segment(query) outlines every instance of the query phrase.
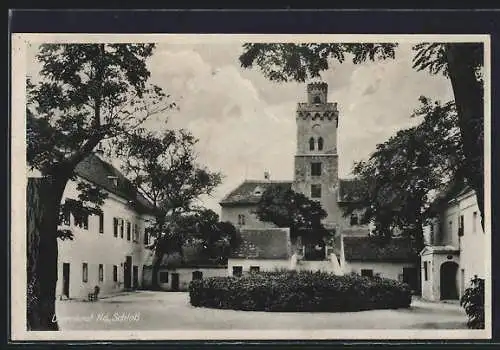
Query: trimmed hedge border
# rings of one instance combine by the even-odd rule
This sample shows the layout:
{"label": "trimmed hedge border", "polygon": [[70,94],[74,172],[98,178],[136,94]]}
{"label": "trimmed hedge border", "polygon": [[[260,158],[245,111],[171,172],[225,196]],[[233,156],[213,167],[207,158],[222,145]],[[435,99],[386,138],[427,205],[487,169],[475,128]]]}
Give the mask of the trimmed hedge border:
{"label": "trimmed hedge border", "polygon": [[201,307],[250,311],[291,312],[348,312],[379,309],[387,309],[408,308],[411,303],[411,290],[408,285],[394,280],[377,277],[364,277],[354,274],[339,276],[322,272],[294,271],[284,272],[263,272],[241,277],[215,277],[192,281],[189,286],[190,304],[196,307]]}

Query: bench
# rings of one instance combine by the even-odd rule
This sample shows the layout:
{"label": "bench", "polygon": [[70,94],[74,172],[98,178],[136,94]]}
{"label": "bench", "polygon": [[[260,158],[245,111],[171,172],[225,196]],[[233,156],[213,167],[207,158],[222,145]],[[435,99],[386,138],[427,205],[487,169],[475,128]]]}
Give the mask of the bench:
{"label": "bench", "polygon": [[88,295],[88,301],[97,301],[98,299],[98,297],[100,290],[101,289],[97,286],[95,286],[93,292],[90,292]]}

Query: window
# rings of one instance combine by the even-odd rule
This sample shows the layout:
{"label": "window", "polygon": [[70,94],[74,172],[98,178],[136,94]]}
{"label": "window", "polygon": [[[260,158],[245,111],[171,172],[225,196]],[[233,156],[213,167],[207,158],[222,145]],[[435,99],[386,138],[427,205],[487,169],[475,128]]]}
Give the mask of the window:
{"label": "window", "polygon": [[472,229],[473,233],[476,233],[477,231],[477,212],[475,211],[473,212],[472,225]]}
{"label": "window", "polygon": [[193,271],[192,274],[192,280],[199,280],[203,279],[203,273],[200,271]]}
{"label": "window", "polygon": [[322,170],[322,163],[320,162],[314,162],[312,163],[311,164],[311,176],[321,176]]}
{"label": "window", "polygon": [[133,228],[133,232],[134,242],[139,242],[139,236],[138,225],[136,224],[134,224]]}
{"label": "window", "polygon": [[426,260],[424,263],[424,280],[427,281],[428,279],[428,263]]}
{"label": "window", "polygon": [[113,265],[113,281],[116,282],[118,281],[118,267],[117,265]]}
{"label": "window", "polygon": [[166,271],[163,271],[159,272],[159,283],[168,283],[168,272]]}
{"label": "window", "polygon": [[[76,226],[77,226],[86,230],[88,230],[89,215],[87,215],[83,214],[82,216],[81,214],[80,220],[78,220],[75,222]],[[78,216],[80,216],[79,214]]]}
{"label": "window", "polygon": [[321,150],[319,151],[323,150],[323,139],[324,138],[320,137],[318,139],[318,150]]}
{"label": "window", "polygon": [[361,276],[368,277],[373,277],[373,270],[371,269],[361,269]]}
{"label": "window", "polygon": [[459,222],[459,229],[458,234],[459,236],[463,236],[464,234],[464,216],[462,215],[460,215]]}
{"label": "window", "polygon": [[241,214],[239,214],[238,217],[238,225],[242,225],[241,226],[245,225],[245,215]]}
{"label": "window", "polygon": [[99,264],[98,269],[98,276],[99,282],[103,282],[104,280],[104,275],[103,264]]}
{"label": "window", "polygon": [[241,277],[242,275],[242,266],[233,266],[232,271],[233,276],[237,277]]}
{"label": "window", "polygon": [[130,241],[131,239],[131,223],[128,221],[126,221],[127,227],[127,240]]}
{"label": "window", "polygon": [[312,184],[311,187],[311,197],[314,198],[321,198],[321,185],[319,184]]}
{"label": "window", "polygon": [[316,95],[314,98],[314,102],[315,104],[319,104],[321,103],[321,99],[320,96]]}
{"label": "window", "polygon": [[147,230],[144,230],[144,234],[143,241],[144,245],[148,245],[149,243],[149,238]]}
{"label": "window", "polygon": [[358,215],[356,213],[352,213],[350,217],[350,225],[353,226],[358,225]]}
{"label": "window", "polygon": [[118,218],[114,217],[113,220],[113,233],[114,237],[117,237],[118,235]]}
{"label": "window", "polygon": [[250,266],[250,272],[253,273],[258,273],[260,271],[260,267],[258,266]]}
{"label": "window", "polygon": [[88,282],[88,265],[87,263],[83,263],[82,266],[82,280],[84,283]]}
{"label": "window", "polygon": [[312,136],[309,140],[309,148],[310,150],[314,150],[315,146],[315,142],[313,137]]}
{"label": "window", "polygon": [[69,206],[66,204],[65,204],[62,209],[62,214],[63,218],[62,220],[64,225],[69,226],[70,226],[70,222],[71,214]]}
{"label": "window", "polygon": [[99,214],[99,233],[104,233],[104,213],[102,212],[100,213]]}
{"label": "window", "polygon": [[119,219],[120,234],[120,238],[124,239],[124,221],[123,219]]}

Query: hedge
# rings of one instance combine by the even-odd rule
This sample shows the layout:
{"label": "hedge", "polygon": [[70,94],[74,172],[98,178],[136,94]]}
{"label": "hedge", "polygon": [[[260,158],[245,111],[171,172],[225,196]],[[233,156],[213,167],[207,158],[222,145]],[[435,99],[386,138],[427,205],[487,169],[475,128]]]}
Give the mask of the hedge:
{"label": "hedge", "polygon": [[411,301],[411,290],[408,285],[394,280],[377,277],[363,277],[355,274],[340,276],[322,272],[294,271],[286,272],[265,272],[239,277],[213,277],[201,280],[193,280],[189,286],[190,304],[196,307],[201,307],[253,311],[296,312],[347,312],[378,309],[386,309],[409,308]]}

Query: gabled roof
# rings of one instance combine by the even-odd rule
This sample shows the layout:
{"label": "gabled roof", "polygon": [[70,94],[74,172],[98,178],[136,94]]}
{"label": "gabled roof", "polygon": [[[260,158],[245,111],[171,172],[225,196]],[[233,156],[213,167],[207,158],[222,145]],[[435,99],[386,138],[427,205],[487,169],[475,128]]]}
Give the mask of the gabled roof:
{"label": "gabled roof", "polygon": [[243,229],[240,231],[241,239],[237,248],[233,249],[230,255],[230,258],[237,259],[289,259],[291,256],[291,245],[289,229],[285,228],[270,228],[266,229]]}
{"label": "gabled roof", "polygon": [[363,189],[359,180],[355,179],[339,179],[338,190],[338,199],[337,197],[338,202],[354,202],[360,200]]}
{"label": "gabled roof", "polygon": [[346,261],[359,261],[382,262],[410,262],[417,256],[415,251],[413,250],[409,239],[401,238],[392,238],[389,242],[385,243],[380,242],[369,236],[343,236],[343,240],[344,256]]}
{"label": "gabled roof", "polygon": [[[153,208],[152,204],[142,195],[138,192],[131,182],[118,170],[112,165],[93,154],[92,154],[80,162],[75,169],[75,173],[82,178],[102,188],[107,191],[116,195],[128,201],[131,201],[137,210],[147,212],[152,210]],[[117,178],[116,187],[113,178]]]}
{"label": "gabled roof", "polygon": [[427,253],[432,254],[457,254],[461,253],[459,249],[453,246],[449,245],[439,246],[434,246],[430,245],[425,247],[424,247],[422,251],[418,254],[421,255],[427,255]]}
{"label": "gabled roof", "polygon": [[222,206],[244,204],[257,204],[261,198],[262,194],[268,187],[273,186],[286,186],[286,188],[291,188],[292,184],[292,181],[282,181],[260,180],[246,180],[227,195],[218,203]]}

